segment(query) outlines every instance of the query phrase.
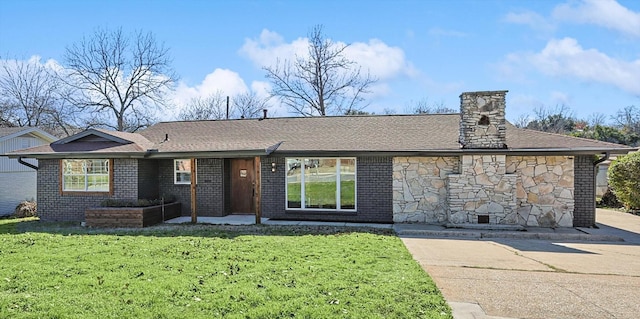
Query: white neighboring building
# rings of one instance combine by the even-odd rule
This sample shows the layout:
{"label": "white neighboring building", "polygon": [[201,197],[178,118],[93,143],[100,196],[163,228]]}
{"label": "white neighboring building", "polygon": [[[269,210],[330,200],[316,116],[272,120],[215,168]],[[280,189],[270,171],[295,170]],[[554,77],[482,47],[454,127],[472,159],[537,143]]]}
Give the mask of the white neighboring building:
{"label": "white neighboring building", "polygon": [[[50,143],[58,139],[54,136],[40,129],[32,127],[14,127],[8,128],[0,127],[0,216],[11,215],[16,207],[22,200],[35,200],[37,187],[36,182],[36,170],[27,166],[20,164],[17,159],[10,159],[3,154],[12,151]],[[25,159],[24,161],[37,166],[37,160],[31,159]]]}

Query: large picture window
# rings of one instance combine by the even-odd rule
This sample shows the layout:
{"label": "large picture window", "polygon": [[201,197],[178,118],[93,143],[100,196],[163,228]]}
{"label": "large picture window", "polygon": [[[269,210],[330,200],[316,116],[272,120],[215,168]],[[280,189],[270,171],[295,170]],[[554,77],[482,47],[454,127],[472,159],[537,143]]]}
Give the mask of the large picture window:
{"label": "large picture window", "polygon": [[64,159],[62,162],[62,190],[70,192],[110,192],[111,174],[110,176],[111,166],[111,161],[107,159]]}
{"label": "large picture window", "polygon": [[356,158],[287,158],[286,194],[287,200],[287,209],[339,210],[356,210]]}
{"label": "large picture window", "polygon": [[174,159],[174,184],[191,184],[191,159]]}

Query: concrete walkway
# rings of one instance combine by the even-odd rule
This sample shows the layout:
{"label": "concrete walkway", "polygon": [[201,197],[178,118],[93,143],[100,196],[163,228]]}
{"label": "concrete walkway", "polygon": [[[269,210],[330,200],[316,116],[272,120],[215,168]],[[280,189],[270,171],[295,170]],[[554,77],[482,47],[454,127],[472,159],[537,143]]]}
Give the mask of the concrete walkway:
{"label": "concrete walkway", "polygon": [[[279,220],[273,220],[266,218],[261,218],[261,223],[267,225],[291,225],[306,226],[311,225],[357,227],[368,227],[390,229],[394,226],[391,224],[361,223],[333,222],[301,221]],[[197,222],[202,224],[225,225],[250,225],[255,224],[256,219],[254,215],[228,215],[223,217],[198,217]],[[179,224],[184,223],[191,223],[191,217],[187,216],[182,216],[180,217],[165,221],[165,223]]]}
{"label": "concrete walkway", "polygon": [[417,229],[400,236],[414,257],[432,277],[451,306],[457,319],[477,318],[638,318],[640,309],[640,216],[599,209],[597,213],[598,228],[565,229],[558,231],[529,229],[525,232],[473,230],[447,230],[442,233],[419,233]]}

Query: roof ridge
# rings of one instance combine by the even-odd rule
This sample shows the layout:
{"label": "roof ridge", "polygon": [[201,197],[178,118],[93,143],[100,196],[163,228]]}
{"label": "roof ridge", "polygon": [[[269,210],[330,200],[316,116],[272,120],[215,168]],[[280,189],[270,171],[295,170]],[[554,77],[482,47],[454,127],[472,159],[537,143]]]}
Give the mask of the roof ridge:
{"label": "roof ridge", "polygon": [[373,114],[351,115],[340,115],[318,116],[290,116],[278,117],[256,118],[232,119],[214,119],[192,120],[161,121],[153,125],[164,123],[184,123],[221,122],[246,121],[257,120],[267,120],[290,119],[322,119],[345,118],[368,118],[395,117],[414,117],[431,116],[454,115],[460,115],[460,113],[419,113],[417,114]]}

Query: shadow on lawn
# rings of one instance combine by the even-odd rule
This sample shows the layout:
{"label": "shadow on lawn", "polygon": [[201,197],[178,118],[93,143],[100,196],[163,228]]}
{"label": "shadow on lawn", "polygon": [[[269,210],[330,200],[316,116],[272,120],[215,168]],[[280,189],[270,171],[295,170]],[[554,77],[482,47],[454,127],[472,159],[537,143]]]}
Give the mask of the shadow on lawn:
{"label": "shadow on lawn", "polygon": [[96,228],[82,227],[79,222],[43,222],[36,219],[27,220],[21,219],[11,219],[0,222],[0,234],[39,233],[45,233],[65,235],[99,235],[104,234],[111,235],[134,236],[173,237],[182,236],[232,238],[248,235],[257,236],[294,236],[317,235],[337,235],[351,233],[368,233],[382,235],[395,235],[394,230],[369,227],[327,226],[307,225],[303,226],[265,225],[234,225],[188,224],[161,224],[143,228]]}

